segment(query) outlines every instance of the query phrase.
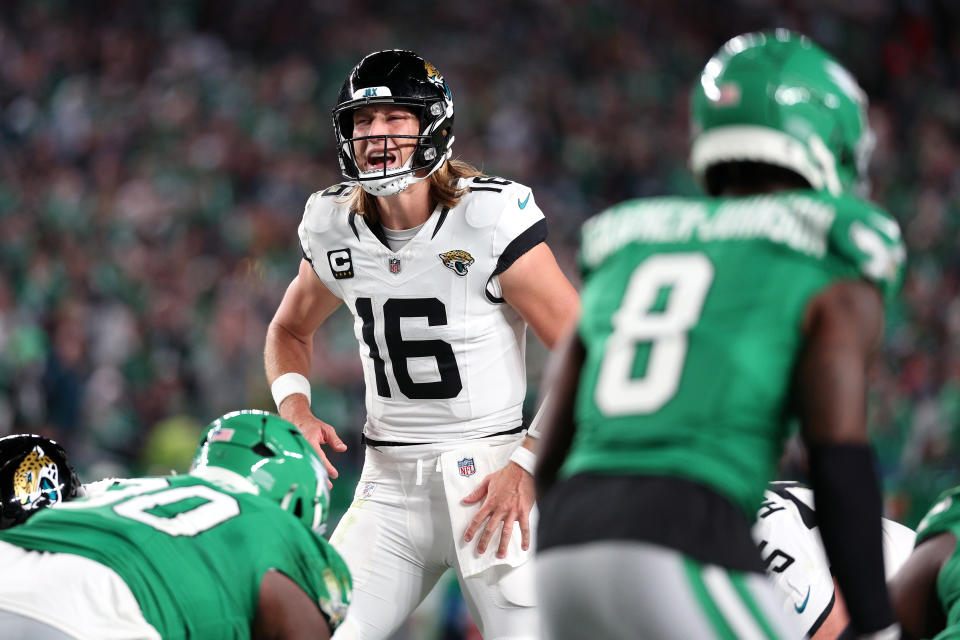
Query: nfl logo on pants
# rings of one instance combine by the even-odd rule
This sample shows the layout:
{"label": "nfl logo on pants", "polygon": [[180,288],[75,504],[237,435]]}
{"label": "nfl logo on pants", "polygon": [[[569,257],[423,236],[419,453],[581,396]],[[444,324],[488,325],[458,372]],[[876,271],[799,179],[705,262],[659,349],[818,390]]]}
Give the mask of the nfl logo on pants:
{"label": "nfl logo on pants", "polygon": [[473,458],[464,458],[457,462],[458,466],[459,474],[464,477],[468,477],[473,475],[476,471]]}
{"label": "nfl logo on pants", "polygon": [[397,258],[389,258],[389,269],[391,273],[400,273],[400,260]]}

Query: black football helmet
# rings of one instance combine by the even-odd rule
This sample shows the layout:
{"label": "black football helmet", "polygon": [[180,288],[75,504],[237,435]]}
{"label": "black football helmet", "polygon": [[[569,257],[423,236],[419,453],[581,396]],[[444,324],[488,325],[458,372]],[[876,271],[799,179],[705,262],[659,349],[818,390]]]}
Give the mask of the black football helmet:
{"label": "black football helmet", "polygon": [[[452,97],[448,86],[436,67],[411,51],[397,50],[384,50],[367,55],[352,70],[342,86],[337,104],[332,113],[334,129],[338,144],[338,156],[343,175],[372,195],[383,196],[399,193],[408,186],[430,175],[450,157],[454,139],[452,132],[454,113]],[[420,119],[419,136],[375,136],[353,137],[353,110],[371,104],[392,104],[409,108]],[[403,167],[378,169],[362,172],[355,156],[354,141],[382,137],[385,146],[389,137],[417,139],[417,147]],[[428,172],[424,177],[415,177],[414,172]]]}
{"label": "black football helmet", "polygon": [[0,530],[23,522],[42,508],[83,495],[82,483],[68,461],[64,449],[54,441],[38,435],[20,434],[0,438]]}

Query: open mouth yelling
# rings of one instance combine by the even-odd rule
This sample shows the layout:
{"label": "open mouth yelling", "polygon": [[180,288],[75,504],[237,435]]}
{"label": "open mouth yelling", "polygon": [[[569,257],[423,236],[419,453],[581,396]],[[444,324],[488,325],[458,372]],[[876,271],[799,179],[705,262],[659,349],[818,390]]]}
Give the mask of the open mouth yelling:
{"label": "open mouth yelling", "polygon": [[365,157],[367,170],[382,170],[399,167],[400,163],[399,154],[391,151],[379,150],[368,152]]}

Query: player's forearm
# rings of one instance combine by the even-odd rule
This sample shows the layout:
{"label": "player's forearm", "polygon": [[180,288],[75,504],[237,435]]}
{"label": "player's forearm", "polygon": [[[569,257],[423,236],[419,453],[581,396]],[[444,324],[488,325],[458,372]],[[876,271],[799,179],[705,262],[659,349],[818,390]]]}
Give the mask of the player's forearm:
{"label": "player's forearm", "polygon": [[538,460],[534,477],[538,498],[542,497],[552,486],[571,446],[575,429],[573,415],[580,372],[585,355],[584,347],[575,328],[566,337],[562,339],[555,352],[545,384],[548,397],[541,410],[543,413],[539,428],[541,435],[539,446]]}
{"label": "player's forearm", "polygon": [[882,306],[874,291],[859,283],[844,283],[829,291],[811,318],[797,372],[797,388],[801,421],[810,456],[810,478],[816,501],[818,523],[832,570],[843,592],[854,629],[861,633],[883,629],[894,622],[885,584],[882,545],[882,500],[866,429],[866,367],[882,326]]}
{"label": "player's forearm", "polygon": [[269,384],[273,383],[277,377],[286,373],[295,372],[308,377],[311,363],[312,345],[308,342],[297,337],[274,320],[269,326],[266,335],[264,357],[266,376]]}

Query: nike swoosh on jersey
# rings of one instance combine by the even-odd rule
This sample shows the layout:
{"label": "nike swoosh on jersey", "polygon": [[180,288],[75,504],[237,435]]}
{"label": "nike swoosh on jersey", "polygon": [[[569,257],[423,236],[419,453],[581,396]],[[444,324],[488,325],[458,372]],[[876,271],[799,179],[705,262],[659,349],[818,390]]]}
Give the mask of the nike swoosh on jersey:
{"label": "nike swoosh on jersey", "polygon": [[795,609],[798,614],[804,611],[808,603],[810,595],[810,588],[808,585],[808,588],[805,599],[801,605],[794,605]]}
{"label": "nike swoosh on jersey", "polygon": [[527,197],[521,202],[519,198],[518,199],[518,206],[520,209],[524,209],[527,205],[528,202],[530,198],[531,193],[528,193]]}

